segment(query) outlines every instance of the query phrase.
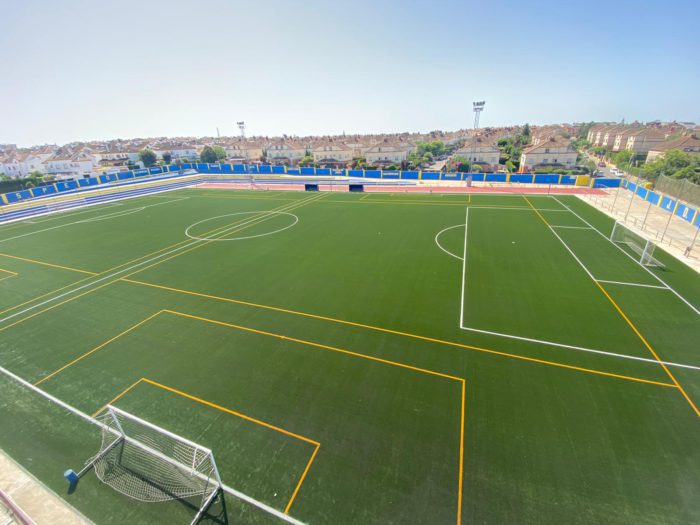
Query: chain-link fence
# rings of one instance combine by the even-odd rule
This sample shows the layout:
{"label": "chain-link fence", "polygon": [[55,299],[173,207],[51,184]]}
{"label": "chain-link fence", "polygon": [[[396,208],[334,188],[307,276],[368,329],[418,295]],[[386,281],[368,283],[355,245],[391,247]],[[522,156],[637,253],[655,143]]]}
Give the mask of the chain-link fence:
{"label": "chain-link fence", "polygon": [[655,190],[677,198],[689,204],[700,207],[700,185],[695,184],[687,179],[676,179],[661,174],[655,182]]}

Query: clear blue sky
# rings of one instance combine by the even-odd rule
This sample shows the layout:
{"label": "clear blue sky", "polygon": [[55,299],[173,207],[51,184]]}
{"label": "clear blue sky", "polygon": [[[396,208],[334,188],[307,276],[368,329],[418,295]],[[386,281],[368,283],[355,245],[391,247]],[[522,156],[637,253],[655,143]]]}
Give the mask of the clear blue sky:
{"label": "clear blue sky", "polygon": [[199,0],[81,1],[71,0],[0,0],[2,65],[0,80],[0,142],[24,144],[149,136],[205,135],[237,133],[235,121],[246,120],[249,134],[308,134],[455,129],[472,125],[471,101],[486,99],[482,125],[598,120],[700,120],[700,54],[696,45],[700,8],[699,0],[587,1],[549,0],[359,1]]}

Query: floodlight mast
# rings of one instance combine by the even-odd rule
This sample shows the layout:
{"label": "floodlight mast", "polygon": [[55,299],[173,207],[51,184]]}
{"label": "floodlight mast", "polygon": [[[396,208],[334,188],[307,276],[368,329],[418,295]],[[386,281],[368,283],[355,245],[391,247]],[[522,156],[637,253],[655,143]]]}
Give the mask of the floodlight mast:
{"label": "floodlight mast", "polygon": [[245,139],[245,122],[243,121],[239,121],[238,120],[237,125],[240,131],[241,137],[243,139]]}
{"label": "floodlight mast", "polygon": [[475,160],[475,156],[477,131],[479,127],[479,122],[480,114],[483,110],[485,105],[485,101],[473,101],[474,121],[474,130],[472,140],[472,153],[469,164],[470,172],[473,172],[473,164]]}

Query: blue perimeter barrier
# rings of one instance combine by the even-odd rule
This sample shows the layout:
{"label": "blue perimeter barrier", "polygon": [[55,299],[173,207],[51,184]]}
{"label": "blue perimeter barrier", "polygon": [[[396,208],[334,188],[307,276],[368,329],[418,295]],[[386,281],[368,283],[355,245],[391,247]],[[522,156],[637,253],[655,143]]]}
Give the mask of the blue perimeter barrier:
{"label": "blue perimeter barrier", "polygon": [[623,180],[621,186],[631,192],[638,196],[642,199],[675,215],[699,228],[700,228],[700,211],[689,206],[671,197],[661,194],[630,181]]}

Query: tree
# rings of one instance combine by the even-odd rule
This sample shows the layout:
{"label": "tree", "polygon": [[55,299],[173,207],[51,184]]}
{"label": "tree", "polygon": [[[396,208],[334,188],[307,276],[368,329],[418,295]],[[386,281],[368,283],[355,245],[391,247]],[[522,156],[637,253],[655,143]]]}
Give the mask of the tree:
{"label": "tree", "polygon": [[217,162],[218,158],[216,151],[210,146],[206,145],[202,150],[200,154],[200,161],[204,163],[213,163]]}
{"label": "tree", "polygon": [[458,156],[451,157],[450,162],[450,166],[452,171],[465,172],[470,172],[470,163],[468,159],[462,156]]}
{"label": "tree", "polygon": [[313,166],[315,165],[313,156],[308,154],[307,153],[299,162],[299,166],[307,167],[309,166]]}
{"label": "tree", "polygon": [[700,182],[700,173],[697,172],[700,170],[700,160],[697,155],[693,155],[679,150],[669,150],[662,156],[644,165],[642,172],[643,176],[649,180],[654,181],[662,174],[670,177],[682,179],[687,178],[694,182]]}
{"label": "tree", "polygon": [[530,135],[530,127],[528,123],[527,122],[524,126],[521,134],[526,137],[529,137]]}
{"label": "tree", "polygon": [[578,128],[577,133],[577,138],[587,140],[588,134],[591,128],[595,123],[591,121],[591,122],[581,124]]}
{"label": "tree", "polygon": [[156,163],[157,157],[155,153],[149,148],[145,148],[139,151],[139,158],[143,165],[148,168],[152,166]]}
{"label": "tree", "polygon": [[216,155],[217,159],[217,161],[225,160],[227,158],[227,154],[225,150],[222,146],[216,145],[215,144],[212,148],[214,151]]}
{"label": "tree", "polygon": [[632,167],[634,160],[635,155],[633,151],[629,150],[623,150],[614,154],[612,158],[614,164],[619,168],[624,170]]}
{"label": "tree", "polygon": [[172,153],[168,152],[164,152],[162,155],[163,161],[166,164],[170,164],[172,160]]}

